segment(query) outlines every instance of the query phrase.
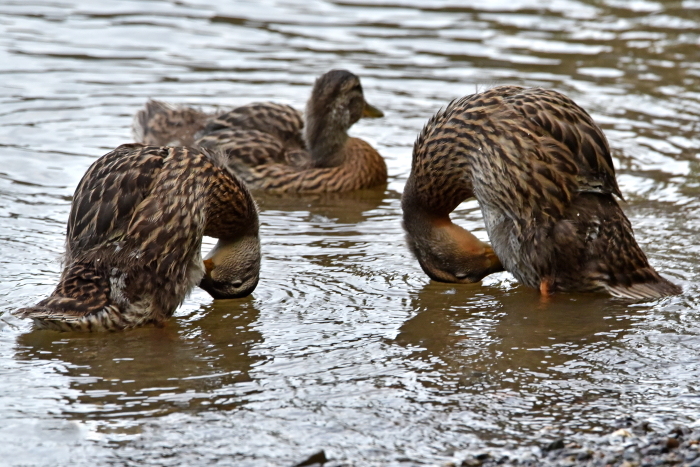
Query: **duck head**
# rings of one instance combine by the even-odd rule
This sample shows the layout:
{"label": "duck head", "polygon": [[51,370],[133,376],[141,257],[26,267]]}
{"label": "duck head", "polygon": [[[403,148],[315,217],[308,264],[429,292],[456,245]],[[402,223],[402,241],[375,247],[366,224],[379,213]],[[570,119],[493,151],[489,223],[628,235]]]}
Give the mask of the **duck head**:
{"label": "duck head", "polygon": [[491,246],[481,241],[468,231],[450,221],[449,216],[420,215],[414,212],[409,212],[404,207],[404,227],[409,248],[418,260],[423,271],[433,280],[442,282],[459,283],[471,283],[480,281],[485,276],[503,270],[503,266]]}
{"label": "duck head", "polygon": [[255,232],[234,240],[226,240],[220,239],[216,245],[208,254],[204,260],[205,274],[201,281],[199,286],[206,291],[215,299],[227,299],[244,297],[252,293],[258,284],[261,258],[259,235]]}
{"label": "duck head", "polygon": [[305,114],[305,140],[315,167],[334,167],[340,165],[343,161],[343,148],[348,138],[347,130],[361,118],[378,118],[384,116],[381,111],[367,103],[364,97],[359,77],[346,70],[332,70],[319,77],[316,81],[306,107]]}

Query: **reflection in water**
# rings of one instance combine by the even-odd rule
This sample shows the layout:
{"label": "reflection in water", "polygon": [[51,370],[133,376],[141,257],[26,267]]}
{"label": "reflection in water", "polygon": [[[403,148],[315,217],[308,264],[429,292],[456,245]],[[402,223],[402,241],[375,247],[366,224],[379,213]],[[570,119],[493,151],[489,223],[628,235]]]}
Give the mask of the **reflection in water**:
{"label": "reflection in water", "polygon": [[262,341],[262,335],[250,327],[258,318],[259,313],[250,299],[216,301],[185,317],[173,318],[162,327],[149,327],[126,332],[89,334],[36,331],[20,335],[17,340],[16,358],[23,360],[49,359],[61,361],[61,373],[71,381],[70,387],[77,390],[73,400],[68,401],[63,416],[76,419],[105,419],[126,415],[131,417],[162,416],[174,411],[225,410],[234,408],[241,403],[241,392],[235,388],[237,383],[250,381],[249,371],[260,358],[250,357],[249,351],[253,345]]}
{"label": "reflection in water", "polygon": [[[387,197],[400,198],[400,194],[393,192],[387,194],[385,185],[369,189],[360,190],[348,193],[293,194],[278,195],[254,191],[256,201],[261,211],[291,211],[303,208],[309,211],[309,221],[315,218],[334,222],[338,224],[347,224],[356,225],[366,220],[369,212],[379,207]],[[333,232],[329,229],[329,234]]]}
{"label": "reflection in water", "polygon": [[[553,436],[591,429],[593,423],[609,423],[609,414],[600,414],[601,408],[614,406],[620,393],[619,388],[602,385],[599,376],[609,371],[608,353],[625,339],[633,322],[625,302],[612,300],[604,295],[588,294],[557,294],[545,300],[536,292],[520,286],[505,294],[497,288],[468,285],[430,283],[412,297],[411,307],[419,313],[403,324],[396,338],[398,344],[416,350],[414,357],[426,362],[419,378],[427,387],[444,397],[451,394],[450,403],[461,401],[488,420],[495,421],[505,431],[519,425],[521,430],[529,431],[546,429]],[[650,311],[648,306],[637,308],[637,312]],[[618,362],[618,369],[624,370],[625,362]],[[502,444],[504,440],[495,440],[494,444]]]}

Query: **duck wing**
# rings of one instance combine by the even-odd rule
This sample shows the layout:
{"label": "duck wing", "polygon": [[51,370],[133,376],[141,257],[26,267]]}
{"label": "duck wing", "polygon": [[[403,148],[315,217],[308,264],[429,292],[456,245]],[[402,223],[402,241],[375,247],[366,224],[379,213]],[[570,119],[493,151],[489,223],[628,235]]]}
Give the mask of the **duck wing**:
{"label": "duck wing", "polygon": [[344,192],[373,187],[387,182],[387,169],[384,160],[375,149],[363,140],[356,138],[351,138],[345,148],[345,160],[340,166],[325,168],[310,168],[295,166],[294,161],[295,153],[287,154],[287,163],[268,163],[252,167],[244,164],[234,158],[228,159],[228,165],[249,187],[274,193],[319,193]]}
{"label": "duck wing", "polygon": [[267,134],[276,139],[284,146],[297,149],[305,147],[302,131],[304,124],[301,112],[287,105],[268,102],[252,103],[237,108],[231,111],[220,115],[210,121],[197,136],[199,140],[212,133],[225,129],[240,130],[255,130]]}
{"label": "duck wing", "polygon": [[[657,297],[679,293],[680,289],[659,275],[649,264],[646,256],[635,240],[631,224],[614,197],[623,198],[616,180],[608,143],[602,131],[585,111],[568,98],[552,90],[505,87],[496,89],[501,100],[500,109],[492,114],[493,127],[500,136],[501,145],[493,147],[494,154],[502,154],[499,160],[511,175],[500,191],[501,201],[519,214],[513,226],[513,234],[521,236],[519,252],[508,251],[500,239],[498,250],[520,280],[536,287],[538,282],[551,279],[556,290],[605,290],[615,296],[630,298]],[[485,106],[494,98],[486,96],[481,102]],[[497,191],[492,179],[490,191]],[[484,140],[491,140],[486,130]],[[520,258],[516,263],[508,258]]]}
{"label": "duck wing", "polygon": [[[121,146],[98,160],[89,168],[76,189],[68,222],[65,261],[66,267],[53,294],[32,307],[20,309],[16,313],[21,317],[33,318],[40,328],[49,328],[59,330],[91,330],[99,328],[114,329],[125,327],[118,308],[111,300],[112,285],[110,279],[112,272],[105,269],[118,244],[126,235],[137,208],[153,188],[156,176],[162,167],[165,154],[163,148],[148,148],[136,143]],[[91,315],[94,319],[82,319]]]}
{"label": "duck wing", "polygon": [[268,163],[283,163],[285,159],[286,149],[282,141],[273,135],[259,130],[231,128],[223,128],[218,130],[205,134],[195,142],[198,147],[221,153],[228,159],[233,159],[245,165],[256,166]]}
{"label": "duck wing", "polygon": [[158,146],[189,146],[193,145],[196,133],[202,130],[213,116],[194,108],[183,106],[177,106],[154,100],[149,100],[143,109],[136,113],[132,126],[132,131],[135,141],[144,144]]}
{"label": "duck wing", "polygon": [[503,100],[506,104],[536,126],[540,131],[540,136],[547,136],[565,147],[567,151],[553,151],[553,155],[560,154],[569,157],[578,169],[576,177],[578,184],[577,191],[610,194],[623,198],[615,177],[615,172],[609,146],[606,137],[587,112],[566,96],[555,91],[539,88],[526,89],[515,87],[504,87]]}
{"label": "duck wing", "polygon": [[15,314],[22,318],[32,318],[40,329],[52,329],[62,331],[80,330],[91,331],[99,328],[97,321],[81,319],[89,315],[100,316],[104,329],[117,329],[126,326],[117,324],[122,321],[116,307],[109,307],[111,287],[109,280],[104,274],[99,273],[93,265],[88,263],[74,263],[63,272],[61,279],[52,295],[33,306],[17,310]]}
{"label": "duck wing", "polygon": [[66,263],[70,262],[76,252],[84,252],[103,245],[121,240],[126,235],[137,208],[151,192],[168,152],[168,148],[148,147],[138,144],[123,145],[96,161],[88,170],[77,187],[73,200],[67,228]]}

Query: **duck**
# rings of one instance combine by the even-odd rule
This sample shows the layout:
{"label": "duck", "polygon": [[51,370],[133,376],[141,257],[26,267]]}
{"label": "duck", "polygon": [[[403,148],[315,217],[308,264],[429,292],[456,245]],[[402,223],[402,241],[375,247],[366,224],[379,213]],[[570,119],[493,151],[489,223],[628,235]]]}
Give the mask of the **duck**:
{"label": "duck", "polygon": [[135,116],[133,130],[135,140],[144,144],[193,146],[224,153],[228,159],[228,164],[252,189],[273,193],[339,193],[380,186],[387,184],[387,166],[381,155],[365,140],[348,136],[348,129],[361,118],[380,118],[385,114],[365,100],[360,78],[348,70],[330,70],[316,80],[304,114],[288,105],[270,102],[251,103],[220,114],[208,114],[196,108],[178,106],[151,99]]}
{"label": "duck", "polygon": [[[68,223],[62,273],[58,285],[50,296],[33,306],[15,311],[20,318],[32,318],[36,328],[63,331],[119,331],[149,324],[163,325],[197,284],[216,299],[240,298],[251,294],[258,284],[261,258],[257,207],[246,185],[234,175],[219,155],[184,147],[162,147],[126,143],[97,159],[89,168],[79,183],[72,200]],[[203,235],[217,238],[218,242],[204,259],[200,255]]]}
{"label": "duck", "polygon": [[[657,298],[681,293],[681,288],[659,275],[635,240],[631,224],[618,203],[624,199],[617,182],[609,145],[603,132],[586,111],[565,95],[553,90],[504,85],[455,100],[434,115],[424,126],[413,147],[411,171],[402,196],[403,224],[409,248],[426,274],[435,281],[462,283],[476,282],[493,272],[508,271],[523,285],[537,289],[545,297],[557,292],[603,292],[615,297],[631,299]],[[468,198],[477,198],[491,245],[482,242],[469,232],[452,222],[450,215],[459,204]]]}

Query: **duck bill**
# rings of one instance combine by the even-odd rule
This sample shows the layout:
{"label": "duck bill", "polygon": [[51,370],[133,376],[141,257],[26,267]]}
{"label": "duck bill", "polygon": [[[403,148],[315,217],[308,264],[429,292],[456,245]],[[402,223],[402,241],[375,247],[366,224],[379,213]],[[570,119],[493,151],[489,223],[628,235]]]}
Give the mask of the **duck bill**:
{"label": "duck bill", "polygon": [[384,116],[383,112],[375,107],[366,102],[365,101],[362,114],[362,118],[380,118]]}

